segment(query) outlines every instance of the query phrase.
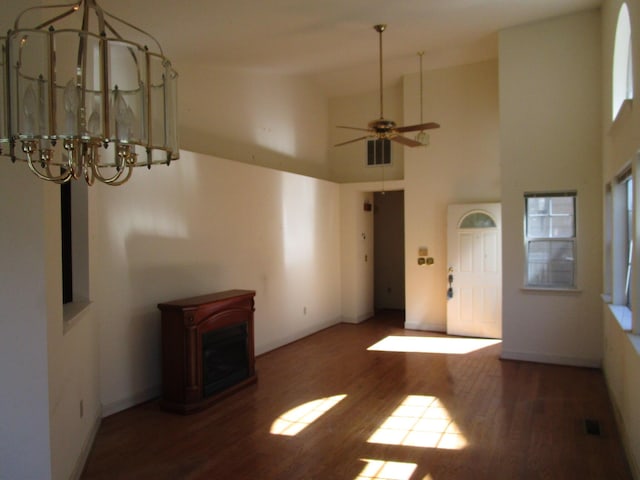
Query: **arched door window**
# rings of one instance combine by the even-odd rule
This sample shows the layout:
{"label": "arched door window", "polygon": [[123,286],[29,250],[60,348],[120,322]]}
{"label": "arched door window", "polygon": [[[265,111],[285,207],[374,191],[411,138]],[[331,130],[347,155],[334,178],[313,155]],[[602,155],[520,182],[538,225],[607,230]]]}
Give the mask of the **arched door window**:
{"label": "arched door window", "polygon": [[486,213],[480,211],[476,211],[468,214],[462,219],[458,227],[462,229],[487,228],[496,228],[496,224],[493,218]]}

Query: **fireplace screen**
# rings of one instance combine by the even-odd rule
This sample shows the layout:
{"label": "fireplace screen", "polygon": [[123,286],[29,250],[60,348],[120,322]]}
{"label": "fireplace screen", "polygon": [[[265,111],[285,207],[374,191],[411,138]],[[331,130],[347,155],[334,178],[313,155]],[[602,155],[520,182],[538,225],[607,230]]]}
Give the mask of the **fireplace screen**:
{"label": "fireplace screen", "polygon": [[203,396],[206,397],[214,394],[236,383],[249,377],[248,345],[247,341],[248,323],[243,323],[215,330],[202,334],[203,361]]}

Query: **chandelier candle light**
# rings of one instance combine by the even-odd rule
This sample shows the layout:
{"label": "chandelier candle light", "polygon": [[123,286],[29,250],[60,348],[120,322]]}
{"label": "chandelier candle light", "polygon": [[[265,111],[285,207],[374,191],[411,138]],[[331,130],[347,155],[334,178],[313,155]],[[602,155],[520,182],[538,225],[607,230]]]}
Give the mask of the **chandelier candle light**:
{"label": "chandelier candle light", "polygon": [[[156,39],[142,30],[102,9],[95,0],[82,0],[72,4],[39,6],[26,9],[16,18],[13,29],[0,39],[0,154],[27,163],[31,171],[39,178],[59,183],[83,177],[90,186],[97,180],[108,185],[121,185],[130,178],[134,167],[168,164],[179,157],[177,133],[177,75]],[[44,9],[56,11],[57,16],[33,26],[23,26],[29,16],[40,20]],[[153,46],[126,40],[113,26],[125,29]],[[74,20],[81,25],[79,29],[71,26]]]}

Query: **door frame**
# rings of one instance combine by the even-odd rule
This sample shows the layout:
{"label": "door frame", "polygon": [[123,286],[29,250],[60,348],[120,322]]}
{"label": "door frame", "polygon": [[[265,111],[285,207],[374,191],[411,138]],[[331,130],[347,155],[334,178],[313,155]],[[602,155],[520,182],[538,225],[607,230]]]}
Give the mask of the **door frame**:
{"label": "door frame", "polygon": [[[501,203],[493,203],[451,204],[447,210],[447,258],[448,266],[447,277],[453,274],[453,283],[446,285],[452,289],[453,298],[447,298],[447,313],[446,326],[448,334],[477,337],[502,338],[502,268]],[[467,235],[474,233],[474,249],[476,240],[480,241],[480,248],[484,248],[486,239],[491,237],[487,234],[495,233],[495,240],[493,258],[487,256],[487,251],[481,251],[481,271],[476,271],[475,265],[472,272],[460,272],[460,233]],[[484,213],[494,220],[495,227],[460,228],[462,221],[471,214],[477,212]],[[460,316],[464,306],[460,304],[463,295],[460,287],[456,288],[456,279],[466,284],[464,294],[466,299],[472,298],[471,303],[473,310],[470,319],[461,319]],[[497,296],[493,302],[487,303],[487,293]],[[483,262],[488,260],[491,264],[487,265]],[[483,271],[488,266],[489,270]],[[476,301],[480,306],[476,307]],[[490,318],[494,320],[485,321]]]}

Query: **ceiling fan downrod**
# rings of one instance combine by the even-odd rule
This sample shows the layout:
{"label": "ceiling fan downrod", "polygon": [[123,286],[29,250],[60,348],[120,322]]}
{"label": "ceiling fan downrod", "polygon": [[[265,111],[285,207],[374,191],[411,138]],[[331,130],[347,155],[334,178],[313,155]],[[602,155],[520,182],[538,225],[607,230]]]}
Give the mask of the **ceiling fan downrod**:
{"label": "ceiling fan downrod", "polygon": [[335,146],[340,146],[349,144],[363,140],[374,138],[380,140],[391,140],[406,146],[413,147],[424,146],[423,142],[406,137],[402,135],[404,133],[428,129],[439,128],[439,124],[434,122],[422,123],[415,125],[403,126],[399,126],[392,120],[385,119],[383,111],[384,104],[383,83],[383,66],[382,33],[386,30],[387,24],[378,24],[373,27],[379,34],[379,81],[380,117],[368,123],[367,128],[338,125],[337,128],[342,128],[367,132],[367,134],[360,137],[335,144]]}
{"label": "ceiling fan downrod", "polygon": [[382,41],[382,34],[388,25],[384,24],[379,24],[374,26],[374,28],[379,34],[379,74],[380,108],[380,119],[384,119],[383,110],[383,64]]}

